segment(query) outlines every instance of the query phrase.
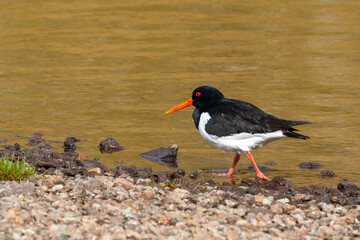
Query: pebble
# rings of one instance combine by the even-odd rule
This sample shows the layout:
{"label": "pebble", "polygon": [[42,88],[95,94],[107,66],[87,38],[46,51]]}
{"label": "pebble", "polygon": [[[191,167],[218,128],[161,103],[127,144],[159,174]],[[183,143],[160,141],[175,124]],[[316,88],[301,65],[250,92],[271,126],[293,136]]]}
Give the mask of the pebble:
{"label": "pebble", "polygon": [[242,193],[238,194],[227,190],[220,190],[214,186],[207,186],[193,191],[181,188],[169,188],[153,182],[149,179],[135,179],[125,174],[116,177],[100,175],[67,177],[60,172],[55,172],[55,175],[45,176],[38,175],[36,182],[8,183],[4,181],[0,182],[0,239],[160,239],[331,239],[355,239],[360,237],[359,228],[360,206],[356,205],[341,206],[337,203],[315,199],[313,195],[300,193],[279,196],[269,194],[265,191],[245,191],[250,187],[242,186]]}

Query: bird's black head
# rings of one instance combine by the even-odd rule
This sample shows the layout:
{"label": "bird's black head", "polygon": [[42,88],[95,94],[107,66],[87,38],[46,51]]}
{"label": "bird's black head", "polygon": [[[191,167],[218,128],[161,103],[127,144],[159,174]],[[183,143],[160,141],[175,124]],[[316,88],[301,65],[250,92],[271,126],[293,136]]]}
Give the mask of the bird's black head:
{"label": "bird's black head", "polygon": [[208,86],[203,86],[199,87],[194,90],[192,95],[193,105],[197,108],[202,111],[213,104],[214,104],[224,99],[224,95],[218,90],[215,88]]}

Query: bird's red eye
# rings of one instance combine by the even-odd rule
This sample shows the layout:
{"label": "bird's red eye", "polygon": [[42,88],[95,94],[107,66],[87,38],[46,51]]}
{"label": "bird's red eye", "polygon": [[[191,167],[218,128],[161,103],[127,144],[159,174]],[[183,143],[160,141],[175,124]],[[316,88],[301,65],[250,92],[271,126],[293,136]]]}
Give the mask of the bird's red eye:
{"label": "bird's red eye", "polygon": [[195,96],[196,95],[198,97],[202,94],[200,92],[196,92]]}

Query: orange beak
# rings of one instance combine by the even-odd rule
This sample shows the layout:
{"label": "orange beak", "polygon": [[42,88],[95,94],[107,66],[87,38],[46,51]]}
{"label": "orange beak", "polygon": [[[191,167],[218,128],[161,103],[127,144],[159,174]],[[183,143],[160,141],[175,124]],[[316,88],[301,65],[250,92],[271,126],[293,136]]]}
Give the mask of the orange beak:
{"label": "orange beak", "polygon": [[193,99],[191,98],[186,101],[172,108],[165,113],[165,114],[169,114],[180,110],[189,106],[193,104]]}

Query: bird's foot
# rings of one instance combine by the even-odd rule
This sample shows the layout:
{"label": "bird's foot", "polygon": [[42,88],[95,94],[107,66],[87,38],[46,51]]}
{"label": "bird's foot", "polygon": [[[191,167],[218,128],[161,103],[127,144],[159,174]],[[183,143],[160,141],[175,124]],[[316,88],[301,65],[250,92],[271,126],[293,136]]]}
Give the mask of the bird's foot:
{"label": "bird's foot", "polygon": [[257,173],[257,177],[262,179],[263,180],[271,180],[269,178],[265,176],[262,172],[258,172],[260,173]]}

